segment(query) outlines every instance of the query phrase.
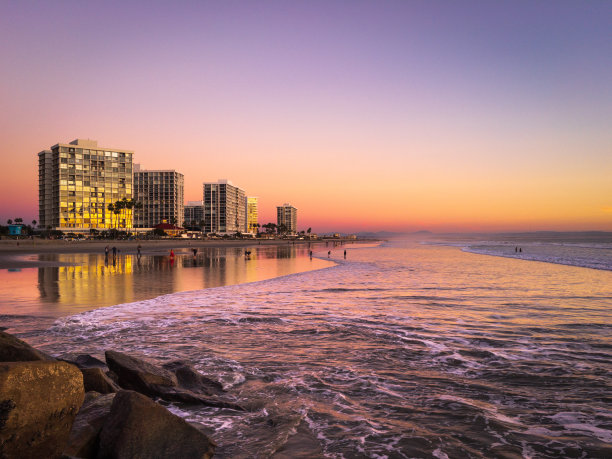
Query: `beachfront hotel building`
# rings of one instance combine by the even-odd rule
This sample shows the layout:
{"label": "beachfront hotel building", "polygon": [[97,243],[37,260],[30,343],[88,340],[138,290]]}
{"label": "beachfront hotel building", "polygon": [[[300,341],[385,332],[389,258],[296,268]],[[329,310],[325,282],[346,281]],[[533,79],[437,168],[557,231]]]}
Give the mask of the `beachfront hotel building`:
{"label": "beachfront hotel building", "polygon": [[193,227],[202,225],[204,220],[204,201],[188,201],[184,208],[184,225]]}
{"label": "beachfront hotel building", "polygon": [[73,232],[81,232],[93,229],[102,230],[113,227],[128,228],[132,226],[130,212],[123,212],[117,215],[108,210],[108,205],[124,198],[132,199],[132,163],[133,151],[99,146],[96,140],[77,139],[67,144],[60,143],[38,153],[39,165],[39,223],[41,227]]}
{"label": "beachfront hotel building", "polygon": [[142,208],[134,210],[134,228],[151,228],[165,221],[180,227],[183,223],[184,217],[184,175],[173,170],[147,170],[141,169],[138,163],[134,167],[134,200],[142,204]]}
{"label": "beachfront hotel building", "polygon": [[246,229],[248,233],[256,234],[258,230],[257,231],[258,219],[258,197],[247,197],[246,202],[246,215],[247,227]]}
{"label": "beachfront hotel building", "polygon": [[235,186],[229,181],[221,178],[218,182],[204,182],[203,187],[204,215],[204,226],[203,230],[205,233],[232,234],[238,232],[245,232],[246,228],[246,196],[244,190]]}
{"label": "beachfront hotel building", "polygon": [[285,225],[289,233],[297,233],[297,209],[289,204],[287,202],[281,206],[277,206],[277,226]]}

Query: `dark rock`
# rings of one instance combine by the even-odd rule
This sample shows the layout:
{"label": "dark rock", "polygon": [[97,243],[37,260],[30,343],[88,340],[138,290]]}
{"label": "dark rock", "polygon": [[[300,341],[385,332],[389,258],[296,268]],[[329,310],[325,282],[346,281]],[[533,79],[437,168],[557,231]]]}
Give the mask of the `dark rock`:
{"label": "dark rock", "polygon": [[98,458],[114,458],[119,459],[126,458],[212,458],[216,444],[204,434],[181,418],[169,412],[165,408],[142,395],[132,391],[120,391],[116,395],[112,404],[110,413],[100,433]]}
{"label": "dark rock", "polygon": [[186,362],[182,361],[174,361],[162,366],[173,373],[174,373],[177,378],[179,387],[183,388],[198,394],[209,395],[218,394],[224,391],[222,384],[199,373],[190,365]]}
{"label": "dark rock", "polygon": [[0,362],[36,361],[55,361],[54,358],[42,352],[35,349],[23,341],[7,333],[0,331]]}
{"label": "dark rock", "polygon": [[156,395],[164,400],[189,404],[199,404],[207,406],[222,408],[226,408],[241,411],[247,411],[244,407],[234,402],[224,399],[212,396],[201,395],[181,388],[171,388],[159,386],[155,387],[152,389],[157,390]]}
{"label": "dark rock", "polygon": [[89,403],[93,400],[103,395],[104,394],[99,393],[95,391],[90,391],[85,393],[85,397],[83,403],[84,404]]}
{"label": "dark rock", "polygon": [[[118,383],[121,388],[132,390],[153,398],[159,397],[165,400],[190,404],[198,404],[215,407],[232,409],[244,411],[244,408],[231,401],[220,399],[179,387],[177,376],[173,373],[165,369],[156,367],[145,360],[114,351],[106,351],[106,357],[109,368],[116,374]],[[203,391],[203,386],[196,383],[197,376],[208,379],[192,370],[195,375],[191,375],[194,385]],[[187,367],[186,372],[191,372]]]}
{"label": "dark rock", "polygon": [[119,379],[116,373],[110,370],[109,370],[104,373],[111,379],[111,380],[117,384],[119,384],[118,381]]}
{"label": "dark rock", "polygon": [[73,421],[84,399],[83,378],[79,368],[64,362],[31,361],[0,363],[0,457],[37,457],[54,458],[60,456],[66,444]]}
{"label": "dark rock", "polygon": [[107,371],[107,367],[106,363],[88,354],[70,354],[63,354],[59,359],[75,365],[81,369],[96,368],[100,368]]}
{"label": "dark rock", "polygon": [[110,412],[112,403],[115,396],[115,393],[93,396],[88,394],[96,394],[93,392],[87,394],[86,399],[80,409],[74,421],[70,434],[67,446],[64,451],[64,455],[82,458],[91,458],[96,456],[98,438],[105,421]]}
{"label": "dark rock", "polygon": [[107,376],[101,368],[95,367],[97,368],[89,368],[81,369],[84,381],[84,387],[86,392],[93,391],[103,394],[113,393],[119,391],[120,387],[112,380]]}
{"label": "dark rock", "polygon": [[105,355],[108,366],[117,376],[117,382],[122,388],[136,391],[151,397],[157,396],[159,387],[165,388],[176,387],[178,383],[176,376],[172,373],[164,369],[157,367],[143,359],[140,359],[126,354],[114,351],[106,351]]}

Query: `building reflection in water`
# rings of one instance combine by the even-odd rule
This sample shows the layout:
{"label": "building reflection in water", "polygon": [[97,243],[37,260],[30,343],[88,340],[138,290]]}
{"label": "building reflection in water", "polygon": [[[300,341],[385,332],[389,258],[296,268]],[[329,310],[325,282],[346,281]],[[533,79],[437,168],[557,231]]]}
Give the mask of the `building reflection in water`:
{"label": "building reflection in water", "polygon": [[195,256],[189,249],[176,250],[173,260],[166,254],[143,255],[140,259],[134,254],[119,253],[115,258],[101,254],[42,254],[37,256],[38,260],[48,262],[58,262],[69,266],[34,268],[15,273],[0,270],[0,279],[7,293],[0,301],[0,314],[38,314],[58,316],[69,315],[100,307],[143,300],[170,293],[258,281],[284,275],[332,266],[329,261],[308,258],[308,248],[288,245],[273,247],[252,247],[250,257],[245,256],[245,248],[222,248],[200,249]]}

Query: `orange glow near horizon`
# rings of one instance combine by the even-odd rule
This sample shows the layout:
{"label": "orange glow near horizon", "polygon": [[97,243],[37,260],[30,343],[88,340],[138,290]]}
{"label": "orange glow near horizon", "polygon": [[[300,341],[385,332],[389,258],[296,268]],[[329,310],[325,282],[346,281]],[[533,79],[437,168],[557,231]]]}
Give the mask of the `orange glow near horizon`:
{"label": "orange glow near horizon", "polygon": [[[207,159],[194,162],[198,149],[185,146],[183,155],[175,156],[166,153],[172,145],[156,144],[154,139],[141,145],[128,143],[129,132],[124,132],[125,140],[110,141],[99,139],[99,145],[135,149],[134,161],[146,168],[174,168],[185,175],[185,200],[202,200],[202,181],[227,178],[250,194],[259,197],[260,224],[276,220],[276,206],[288,202],[297,207],[299,229],[312,228],[314,232],[378,230],[403,231],[429,230],[436,231],[612,230],[612,183],[607,175],[612,168],[612,160],[606,159],[599,168],[587,168],[578,158],[547,166],[531,162],[517,164],[466,162],[444,152],[420,156],[369,157],[367,152],[354,150],[355,158],[329,150],[317,155],[288,151],[285,161],[280,151],[250,148],[249,156],[240,156],[239,152],[248,149],[247,145],[219,148],[220,154],[201,154]],[[27,222],[37,218],[37,200],[36,152],[59,141],[68,142],[73,137],[67,136],[38,145],[34,140],[12,146],[21,153],[14,160],[11,167],[0,170],[0,181],[3,192],[0,198],[3,219],[22,217]],[[13,167],[24,172],[15,175]]]}

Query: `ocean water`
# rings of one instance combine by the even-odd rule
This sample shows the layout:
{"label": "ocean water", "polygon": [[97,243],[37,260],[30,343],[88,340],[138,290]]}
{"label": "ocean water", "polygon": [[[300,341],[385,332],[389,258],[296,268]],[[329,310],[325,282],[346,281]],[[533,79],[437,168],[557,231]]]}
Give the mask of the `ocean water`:
{"label": "ocean water", "polygon": [[56,320],[50,328],[28,335],[28,341],[53,354],[84,351],[102,358],[105,348],[143,354],[160,363],[178,359],[190,360],[202,374],[221,380],[230,397],[250,408],[246,413],[224,409],[171,405],[171,411],[207,427],[218,444],[217,457],[442,458],[503,458],[612,457],[612,279],[610,246],[523,243],[521,257],[513,252],[517,242],[479,241],[453,245],[423,244],[416,241],[393,241],[369,248],[348,248],[345,261],[342,248],[332,250],[333,267],[254,282],[164,295],[151,299],[96,309]]}

